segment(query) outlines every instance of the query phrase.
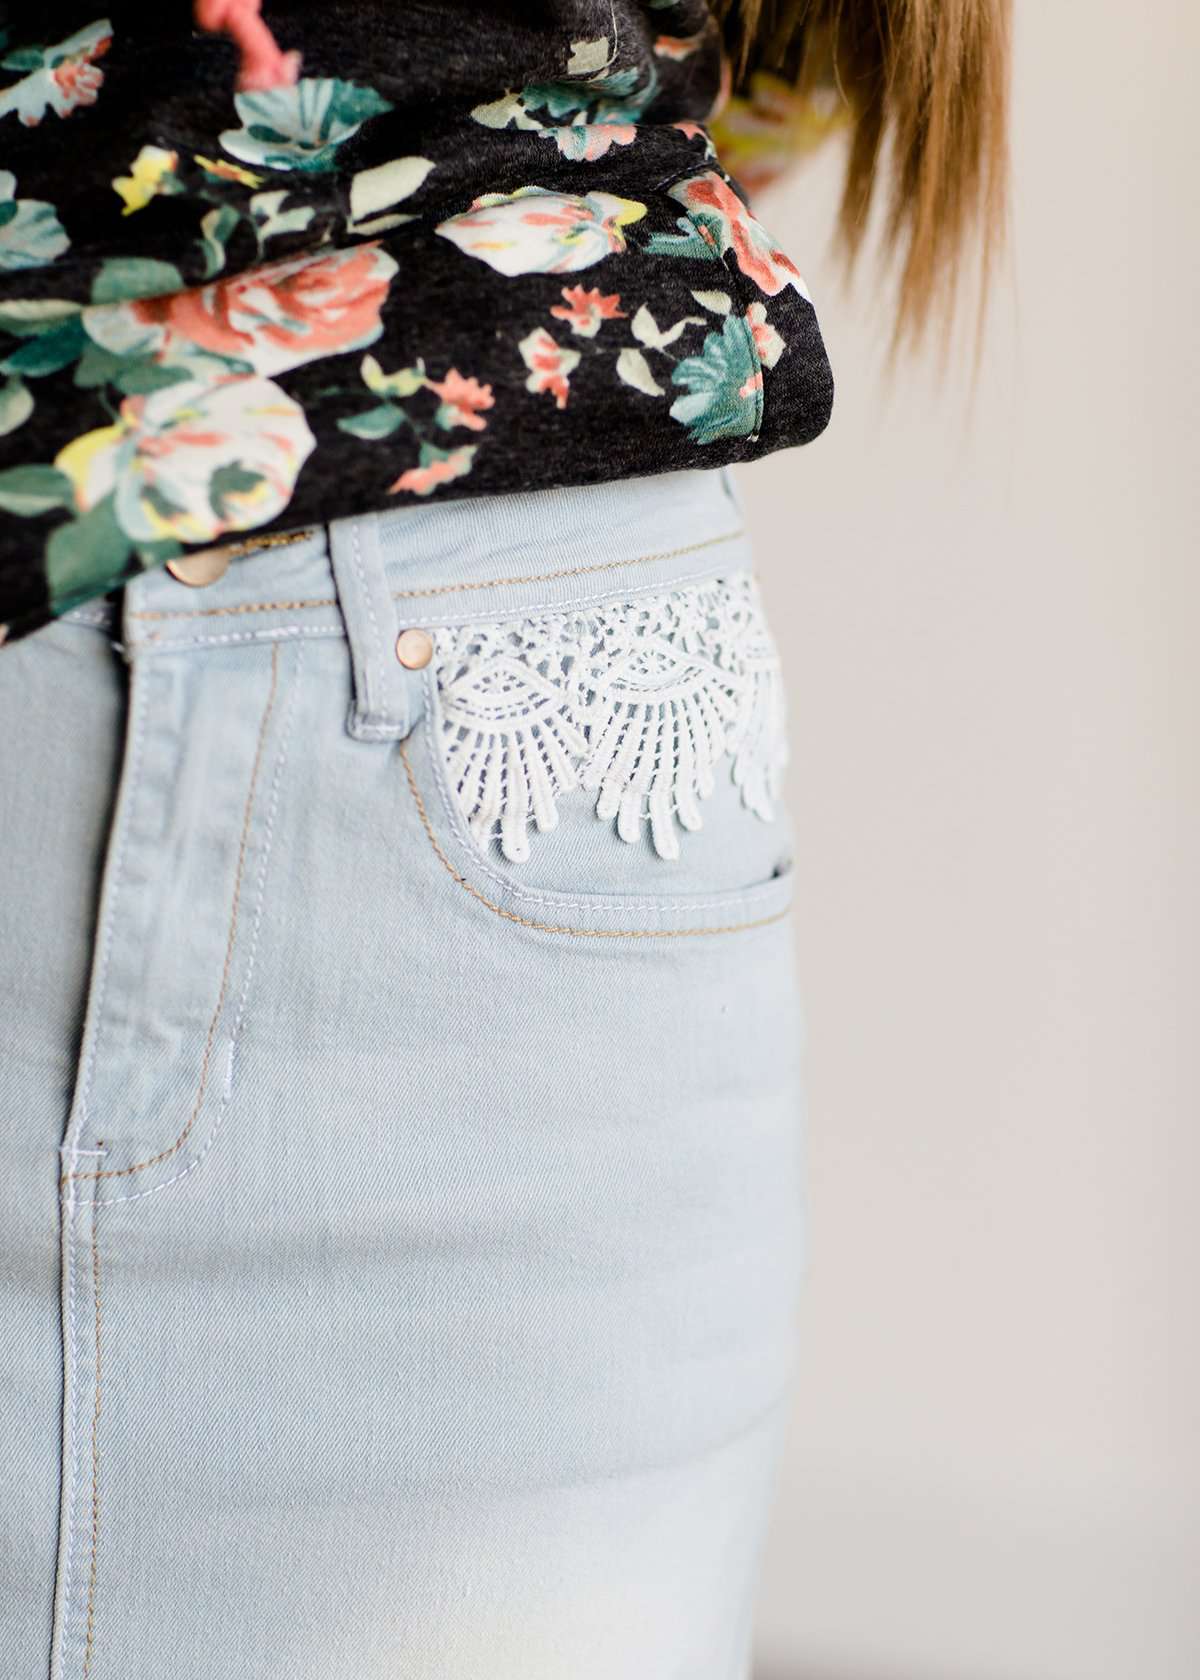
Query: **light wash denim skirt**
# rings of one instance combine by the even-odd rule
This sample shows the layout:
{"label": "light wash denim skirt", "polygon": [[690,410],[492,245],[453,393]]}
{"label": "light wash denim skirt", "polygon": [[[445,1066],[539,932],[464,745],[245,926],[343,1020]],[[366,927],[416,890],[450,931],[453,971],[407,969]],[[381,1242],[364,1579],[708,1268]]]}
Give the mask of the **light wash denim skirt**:
{"label": "light wash denim skirt", "polygon": [[787,715],[778,659],[731,474],[717,470],[426,506],[331,522],[289,543],[238,554],[212,582],[191,585],[160,566],[0,652],[0,742],[4,756],[0,913],[0,1118],[5,1190],[0,1236],[0,1672],[10,1680],[748,1680],[758,1572],[798,1370],[798,1303],[806,1256],[800,1018],[791,909],[795,842],[783,800]]}

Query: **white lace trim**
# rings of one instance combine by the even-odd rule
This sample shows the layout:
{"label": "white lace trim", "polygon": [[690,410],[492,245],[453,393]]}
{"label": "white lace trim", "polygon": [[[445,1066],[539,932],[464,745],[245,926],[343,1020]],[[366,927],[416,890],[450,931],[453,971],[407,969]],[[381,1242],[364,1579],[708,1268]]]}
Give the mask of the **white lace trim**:
{"label": "white lace trim", "polygon": [[450,787],[476,841],[485,851],[494,837],[514,864],[528,859],[530,823],[543,832],[556,827],[559,798],[580,790],[595,794],[596,815],[615,822],[620,837],[633,843],[648,823],[655,850],[666,860],[679,857],[679,831],[701,828],[700,802],[713,791],[718,764],[726,757],[745,806],[767,821],[772,817],[787,757],[785,706],[778,657],[753,576],[741,572],[621,603],[438,629],[434,634],[441,746]]}

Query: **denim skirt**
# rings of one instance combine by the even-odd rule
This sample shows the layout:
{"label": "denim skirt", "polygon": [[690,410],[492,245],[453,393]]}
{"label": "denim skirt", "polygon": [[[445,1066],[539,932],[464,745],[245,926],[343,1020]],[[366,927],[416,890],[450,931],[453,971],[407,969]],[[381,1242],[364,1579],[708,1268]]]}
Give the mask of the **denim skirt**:
{"label": "denim skirt", "polygon": [[783,801],[786,696],[732,476],[716,470],[425,506],[334,521],[282,544],[220,557],[204,583],[157,568],[0,651],[0,1053],[0,1464],[0,1669],[7,1680],[729,1680],[750,1675],[756,1580],[798,1368],[798,1299],[806,1259],[800,1016],[792,919],[794,835]]}

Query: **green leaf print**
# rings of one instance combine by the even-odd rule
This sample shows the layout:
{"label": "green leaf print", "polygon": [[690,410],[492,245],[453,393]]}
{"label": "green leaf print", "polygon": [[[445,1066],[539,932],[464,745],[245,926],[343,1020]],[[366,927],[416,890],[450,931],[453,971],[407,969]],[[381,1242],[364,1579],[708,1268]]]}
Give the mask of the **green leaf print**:
{"label": "green leaf print", "polygon": [[154,259],[131,257],[114,257],[106,260],[94,280],[91,297],[93,303],[109,303],[168,294],[186,288],[183,276],[175,265]]}
{"label": "green leaf print", "polygon": [[95,389],[114,382],[129,362],[129,358],[108,350],[90,341],[85,346],[75,369],[74,384],[81,389]]}
{"label": "green leaf print", "polygon": [[79,314],[82,306],[74,301],[54,299],[13,299],[0,304],[0,330],[16,336],[32,336],[45,331],[73,315]]}
{"label": "green leaf print", "polygon": [[86,341],[80,317],[73,315],[30,338],[0,363],[0,371],[31,377],[40,377],[53,373],[75,361],[83,351]]}
{"label": "green leaf print", "polygon": [[30,71],[42,68],[45,60],[44,50],[36,47],[28,47],[15,50],[7,55],[0,63],[5,70]]}
{"label": "green leaf print", "polygon": [[687,426],[693,442],[707,444],[722,438],[751,436],[756,432],[761,412],[761,368],[751,331],[741,317],[730,315],[721,333],[712,332],[707,335],[701,353],[678,362],[672,373],[672,383],[687,386],[687,394],[677,397],[669,411],[672,418]]}
{"label": "green leaf print", "polygon": [[227,500],[252,493],[263,483],[263,474],[236,463],[230,463],[219,467],[214,471],[209,483],[209,502],[217,518],[223,521],[228,517]]}
{"label": "green leaf print", "polygon": [[68,249],[70,241],[51,203],[37,199],[19,199],[16,195],[16,178],[11,171],[0,170],[0,272],[43,268]]}
{"label": "green leaf print", "polygon": [[185,366],[174,366],[162,363],[150,356],[125,361],[122,369],[115,374],[113,381],[124,395],[144,395],[195,378],[194,372]]}
{"label": "green leaf print", "polygon": [[74,488],[68,476],[53,466],[45,465],[25,465],[0,472],[0,509],[22,516],[33,516],[59,507],[72,505],[74,498]]}
{"label": "green leaf print", "polygon": [[687,217],[680,217],[675,224],[683,231],[678,235],[654,232],[647,239],[643,248],[649,254],[717,261],[722,261],[720,249],[711,238],[706,238],[697,225]]}
{"label": "green leaf print", "polygon": [[222,205],[205,214],[200,225],[200,238],[205,261],[203,279],[211,279],[226,266],[226,242],[241,220],[239,212],[229,205]]}
{"label": "green leaf print", "polygon": [[77,601],[89,599],[115,585],[125,575],[132,548],[130,540],[117,523],[114,510],[115,497],[111,494],[79,518],[56,528],[51,534],[46,547],[46,574],[54,613],[61,613]]}
{"label": "green leaf print", "polygon": [[353,417],[340,418],[337,422],[339,429],[353,436],[365,439],[379,439],[390,435],[405,423],[407,417],[401,409],[393,405],[384,403]]}
{"label": "green leaf print", "polygon": [[332,78],[304,78],[294,86],[235,95],[235,107],[244,127],[221,132],[221,147],[241,161],[273,169],[326,173],[335,167],[337,148],[353,135],[368,119],[393,109],[392,103],[370,88]]}
{"label": "green leaf print", "polygon": [[28,389],[19,378],[12,378],[0,388],[0,436],[6,435],[18,429],[33,414],[34,400]]}

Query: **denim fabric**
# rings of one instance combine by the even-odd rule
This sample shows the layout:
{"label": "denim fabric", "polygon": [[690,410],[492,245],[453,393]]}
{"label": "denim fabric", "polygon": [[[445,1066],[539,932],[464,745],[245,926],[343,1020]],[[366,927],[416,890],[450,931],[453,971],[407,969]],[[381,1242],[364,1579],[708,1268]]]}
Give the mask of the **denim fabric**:
{"label": "denim fabric", "polygon": [[797,1366],[795,1310],[804,1266],[802,1039],[791,922],[792,830],[735,799],[728,763],[674,860],[621,837],[578,790],[518,863],[466,830],[439,744],[436,668],[407,669],[394,654],[397,633],[592,601],[621,604],[752,565],[732,482],[719,470],[436,505],[336,521],[295,545],[237,558],[214,584],[190,589],[159,567],[24,639],[0,659],[0,733],[5,759],[0,908],[0,1138],[6,1174],[0,1250],[1,1669],[8,1680],[747,1680],[757,1568]]}

